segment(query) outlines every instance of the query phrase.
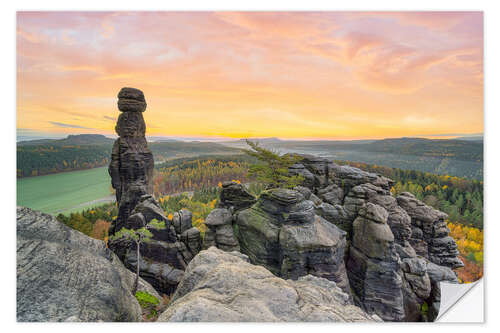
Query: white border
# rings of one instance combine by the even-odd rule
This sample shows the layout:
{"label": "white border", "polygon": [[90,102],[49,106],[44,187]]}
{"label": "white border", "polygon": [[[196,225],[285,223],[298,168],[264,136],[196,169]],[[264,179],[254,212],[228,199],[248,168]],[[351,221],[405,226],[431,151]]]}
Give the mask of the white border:
{"label": "white border", "polygon": [[[499,227],[500,221],[498,210],[494,209],[499,199],[500,187],[498,161],[500,155],[496,144],[500,143],[500,106],[497,98],[500,85],[499,53],[500,13],[497,8],[498,1],[465,1],[457,0],[447,1],[427,0],[411,1],[391,0],[363,1],[359,0],[341,1],[292,0],[280,1],[258,0],[237,2],[228,0],[163,2],[158,1],[136,0],[106,1],[88,0],[76,3],[62,0],[53,1],[49,0],[31,1],[2,2],[1,19],[2,49],[1,56],[2,76],[1,80],[2,104],[2,158],[1,169],[2,183],[1,194],[3,233],[1,244],[3,257],[7,260],[3,265],[5,272],[1,275],[2,283],[2,306],[0,313],[4,332],[14,330],[18,331],[37,330],[55,332],[86,332],[90,330],[106,331],[117,329],[126,332],[134,332],[143,328],[133,324],[15,324],[15,215],[14,208],[16,199],[15,166],[15,95],[16,91],[15,80],[15,10],[216,10],[412,10],[485,10],[485,162],[485,281],[489,299],[497,301],[494,295],[498,295],[498,283],[493,282],[488,284],[489,278],[496,280],[499,264],[488,265],[490,257],[495,262],[499,241],[488,241],[500,236]],[[158,326],[161,324],[143,324],[147,330],[190,331],[203,331],[232,332],[236,329],[243,331],[284,329],[291,332],[311,329],[318,330],[342,330],[357,331],[368,329],[373,325],[352,324],[344,325],[294,323],[283,325],[245,324],[205,324],[201,325],[173,324]],[[422,331],[420,330],[449,329],[455,331],[468,331],[488,327],[499,318],[496,304],[492,304],[491,318],[486,305],[486,317],[487,325],[451,325],[433,324],[424,326],[413,324],[391,324],[385,323],[378,327],[388,331],[397,330]],[[470,307],[477,306],[477,300],[471,300]]]}

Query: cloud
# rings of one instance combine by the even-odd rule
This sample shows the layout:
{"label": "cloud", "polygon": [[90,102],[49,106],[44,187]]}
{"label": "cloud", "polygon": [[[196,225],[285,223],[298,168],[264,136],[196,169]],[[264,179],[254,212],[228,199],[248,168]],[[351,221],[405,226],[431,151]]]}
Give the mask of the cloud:
{"label": "cloud", "polygon": [[17,31],[17,35],[21,36],[21,37],[30,42],[33,43],[37,44],[41,42],[42,38],[36,34],[31,33],[18,28]]}
{"label": "cloud", "polygon": [[[148,134],[201,135],[249,133],[255,129],[254,135],[292,137],[329,135],[332,126],[341,135],[363,135],[400,134],[479,132],[483,130],[483,69],[482,16],[474,13],[439,14],[315,12],[232,13],[224,12],[122,12],[118,15],[108,12],[27,12],[17,14],[17,94],[19,127],[66,132],[71,128],[93,128],[112,133],[117,92],[124,86],[136,87],[145,91],[148,107],[144,117],[148,125]],[[387,130],[371,126],[380,119],[388,120]],[[405,119],[410,113],[419,117]],[[241,110],[248,110],[249,114],[235,112]]]}
{"label": "cloud", "polygon": [[66,128],[83,129],[88,129],[92,130],[95,128],[91,128],[78,125],[62,123],[58,122],[50,121],[48,122],[58,127]]}
{"label": "cloud", "polygon": [[104,115],[103,117],[108,120],[112,121],[116,121],[116,118],[111,117]]}
{"label": "cloud", "polygon": [[347,58],[351,60],[360,52],[364,50],[369,50],[377,47],[383,44],[384,40],[378,36],[365,33],[351,32],[345,38],[346,43],[347,41],[346,52]]}

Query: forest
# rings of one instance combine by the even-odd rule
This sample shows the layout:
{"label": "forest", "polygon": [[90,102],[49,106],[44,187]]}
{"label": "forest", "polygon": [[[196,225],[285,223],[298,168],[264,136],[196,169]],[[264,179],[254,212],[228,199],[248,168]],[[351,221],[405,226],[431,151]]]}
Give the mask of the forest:
{"label": "forest", "polygon": [[[275,138],[256,140],[262,142],[263,147],[274,149],[281,152],[290,152],[314,154],[328,157],[333,159],[354,161],[397,168],[479,180],[483,179],[483,140],[435,140],[412,138],[389,139],[365,141],[286,141]],[[17,142],[17,178],[98,167],[108,165],[113,139],[100,135],[71,135],[64,139],[48,139]],[[218,143],[206,142],[160,141],[148,143],[157,163],[183,158],[188,158],[211,155],[226,155],[231,156],[241,153],[241,148],[247,148],[245,141]]]}
{"label": "forest", "polygon": [[[62,172],[94,168],[108,165],[114,140],[101,135],[71,135],[64,139],[48,139],[17,142],[17,178],[36,176]],[[238,154],[241,150],[215,143],[205,142],[190,142],[175,141],[171,142],[152,142],[147,144],[154,155],[155,163],[186,157],[192,157],[213,154]]]}
{"label": "forest", "polygon": [[43,175],[61,172],[78,170],[94,168],[108,165],[110,161],[109,158],[111,154],[111,145],[26,145],[17,147],[17,178]]}
{"label": "forest", "polygon": [[420,200],[431,206],[448,214],[450,220],[482,230],[483,226],[483,181],[474,180],[446,175],[438,175],[411,170],[406,170],[362,163],[358,162],[342,161],[336,161],[336,163],[350,165],[370,172],[374,172],[390,178],[396,182],[391,191],[394,195],[403,192],[411,192]]}
{"label": "forest", "polygon": [[[377,172],[396,181],[391,191],[394,195],[406,191],[413,193],[417,198],[436,208],[449,214],[448,226],[451,236],[456,240],[461,259],[465,262],[465,267],[458,270],[459,277],[463,282],[473,281],[482,276],[483,250],[483,182],[444,175],[436,175],[410,170],[403,170],[355,162],[335,161],[340,164],[347,164],[371,172]],[[183,208],[189,209],[193,214],[193,225],[203,233],[207,230],[203,222],[211,210],[216,207],[221,184],[225,181],[233,181],[244,183],[253,194],[257,195],[265,188],[248,175],[248,166],[256,161],[247,155],[228,156],[212,155],[201,158],[185,158],[169,161],[155,166],[154,179],[154,192],[167,217]],[[58,214],[58,220],[94,238],[106,239],[108,227],[117,214],[116,204],[106,204],[68,215]]]}
{"label": "forest", "polygon": [[222,156],[213,155],[203,158],[190,158],[178,159],[160,164],[155,166],[154,181],[154,194],[157,196],[188,191],[194,191],[214,187],[220,183],[225,181],[238,180],[245,182],[249,182],[248,169],[249,161],[254,161],[249,157],[245,155]]}

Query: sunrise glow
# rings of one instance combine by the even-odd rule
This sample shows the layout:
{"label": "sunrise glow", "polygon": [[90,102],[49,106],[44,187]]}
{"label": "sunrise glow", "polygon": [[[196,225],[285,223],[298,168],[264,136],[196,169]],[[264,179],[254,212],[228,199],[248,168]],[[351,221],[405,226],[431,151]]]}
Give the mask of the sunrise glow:
{"label": "sunrise glow", "polygon": [[29,133],[90,133],[113,134],[117,115],[116,96],[121,87],[129,86],[144,90],[148,106],[144,115],[149,135],[219,137],[270,137],[309,139],[348,139],[483,133],[483,15],[479,12],[134,12],[19,12],[17,19],[17,129]]}

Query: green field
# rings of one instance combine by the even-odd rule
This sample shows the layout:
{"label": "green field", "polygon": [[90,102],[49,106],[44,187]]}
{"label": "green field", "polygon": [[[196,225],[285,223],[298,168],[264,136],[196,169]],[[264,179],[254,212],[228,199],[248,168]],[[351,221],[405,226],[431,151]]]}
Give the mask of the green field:
{"label": "green field", "polygon": [[17,205],[24,206],[50,214],[67,213],[73,211],[79,211],[94,205],[99,205],[106,201],[111,201],[111,182],[106,167],[101,167],[92,169],[68,172],[35,177],[23,178],[17,180]]}

